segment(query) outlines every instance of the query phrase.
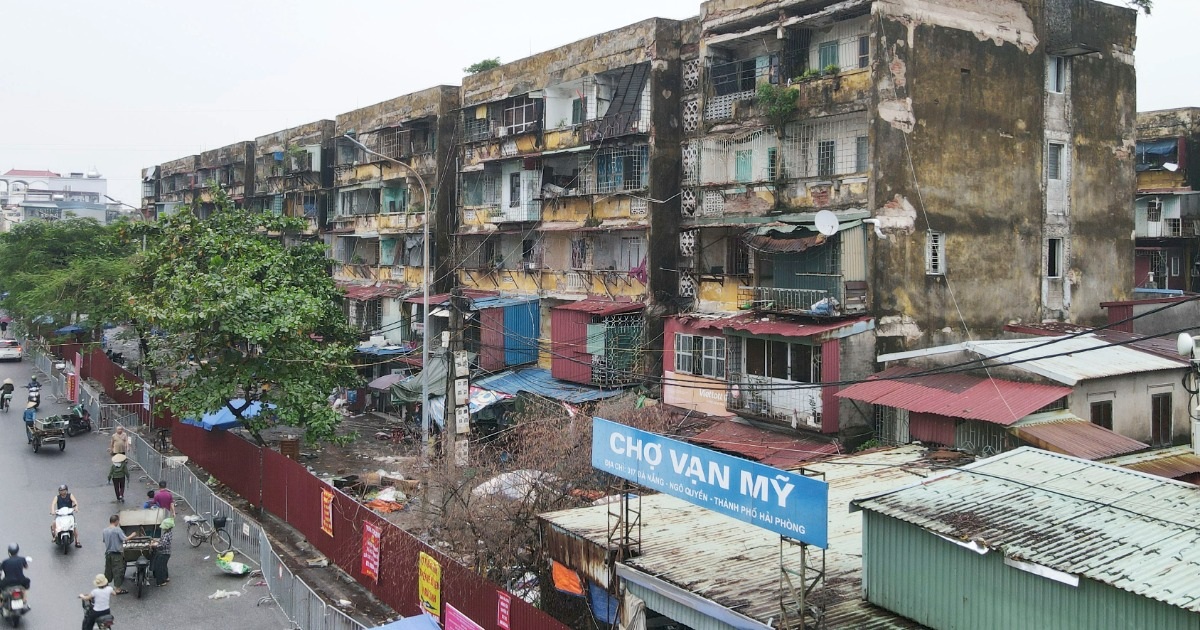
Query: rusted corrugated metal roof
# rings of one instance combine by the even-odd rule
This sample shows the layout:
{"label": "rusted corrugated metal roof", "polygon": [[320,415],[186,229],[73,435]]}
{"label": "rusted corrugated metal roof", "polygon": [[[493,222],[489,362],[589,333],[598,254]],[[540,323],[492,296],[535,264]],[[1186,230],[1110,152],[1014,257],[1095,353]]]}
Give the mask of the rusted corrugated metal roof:
{"label": "rusted corrugated metal roof", "polygon": [[[667,495],[657,494],[641,497],[642,554],[625,562],[629,567],[680,587],[700,597],[764,623],[779,616],[780,536]],[[909,445],[835,457],[805,465],[805,469],[823,472],[829,485],[829,544],[825,553],[827,610],[850,623],[827,627],[901,629],[923,627],[863,601],[861,592],[862,550],[861,514],[846,509],[851,499],[907,484],[932,474],[932,464],[925,459],[923,447]],[[607,574],[603,561],[608,539],[609,505],[605,505],[541,514],[540,519],[557,531],[553,545],[579,560],[578,570]],[[800,566],[800,547],[788,545],[784,550],[784,562],[795,569]],[[595,548],[589,551],[577,548],[582,540]]]}
{"label": "rusted corrugated metal roof", "polygon": [[1066,387],[981,378],[960,373],[942,374],[930,374],[908,378],[898,378],[920,371],[915,368],[901,366],[887,369],[864,382],[852,385],[836,393],[839,397],[921,413],[930,413],[949,417],[981,420],[1007,426],[1054,401],[1069,395],[1072,390]]}
{"label": "rusted corrugated metal roof", "polygon": [[1038,448],[1090,460],[1094,460],[1146,450],[1150,446],[1079,418],[1069,418],[1053,421],[1010,427],[1009,430],[1012,434]]}
{"label": "rusted corrugated metal roof", "polygon": [[1200,511],[1200,487],[1025,446],[902,489],[854,501],[856,507],[885,515],[953,539],[980,541],[991,551],[1099,582],[1194,612],[1200,612],[1200,531],[1194,523]]}
{"label": "rusted corrugated metal roof", "polygon": [[593,315],[602,316],[632,312],[641,310],[645,304],[638,302],[618,302],[586,299],[580,301],[552,307],[557,310],[588,312]]}
{"label": "rusted corrugated metal roof", "polygon": [[1145,452],[1134,455],[1126,455],[1103,460],[1104,463],[1170,479],[1178,479],[1200,473],[1200,457],[1193,452],[1191,447],[1186,445],[1163,449],[1159,449]]}
{"label": "rusted corrugated metal roof", "polygon": [[719,422],[709,429],[689,439],[689,441],[709,446],[718,450],[744,456],[767,465],[780,468],[793,468],[804,462],[840,453],[839,445],[827,439],[822,439],[818,436],[804,437],[784,434],[755,427],[732,420],[725,420]]}
{"label": "rusted corrugated metal roof", "polygon": [[802,252],[814,247],[825,244],[829,238],[824,235],[818,233],[817,235],[794,238],[780,238],[769,236],[751,236],[745,239],[749,247],[758,251],[770,253],[793,253]]}
{"label": "rusted corrugated metal roof", "polygon": [[867,321],[871,317],[862,317],[825,321],[804,321],[747,315],[729,320],[725,323],[725,327],[736,331],[745,332],[755,335],[775,335],[787,337],[810,337]]}

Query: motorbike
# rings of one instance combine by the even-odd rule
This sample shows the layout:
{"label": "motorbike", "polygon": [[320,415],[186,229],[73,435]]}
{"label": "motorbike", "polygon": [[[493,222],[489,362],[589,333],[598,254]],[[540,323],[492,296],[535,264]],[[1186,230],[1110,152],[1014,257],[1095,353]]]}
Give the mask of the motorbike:
{"label": "motorbike", "polygon": [[6,413],[10,409],[12,397],[13,396],[12,392],[3,392],[0,396],[0,410]]}
{"label": "motorbike", "polygon": [[[95,627],[103,630],[107,630],[113,628],[114,618],[111,612],[98,617],[95,621]],[[94,608],[92,600],[88,599],[82,599],[82,605],[85,611],[91,612]]]}
{"label": "motorbike", "polygon": [[25,387],[28,389],[27,402],[34,403],[34,410],[38,409],[40,405],[41,396],[40,392],[41,388],[41,384],[30,384]]}
{"label": "motorbike", "polygon": [[68,507],[62,507],[57,510],[54,525],[54,532],[55,544],[59,546],[64,555],[68,554],[74,542],[76,526],[75,525],[74,508]]}
{"label": "motorbike", "polygon": [[0,593],[0,617],[7,621],[14,627],[18,627],[22,616],[27,613],[29,609],[26,600],[26,591],[21,585],[11,585],[4,588]]}
{"label": "motorbike", "polygon": [[90,412],[87,411],[82,404],[77,404],[69,409],[69,413],[62,417],[68,421],[67,426],[65,430],[67,435],[72,437],[93,431],[93,426],[90,417]]}

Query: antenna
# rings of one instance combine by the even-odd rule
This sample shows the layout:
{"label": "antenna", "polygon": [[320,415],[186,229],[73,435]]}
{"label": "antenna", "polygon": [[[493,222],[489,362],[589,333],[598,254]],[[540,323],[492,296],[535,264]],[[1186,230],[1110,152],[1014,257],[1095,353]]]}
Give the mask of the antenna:
{"label": "antenna", "polygon": [[827,210],[821,210],[815,215],[814,222],[818,232],[826,236],[831,236],[837,233],[839,229],[839,222],[837,216],[834,212]]}

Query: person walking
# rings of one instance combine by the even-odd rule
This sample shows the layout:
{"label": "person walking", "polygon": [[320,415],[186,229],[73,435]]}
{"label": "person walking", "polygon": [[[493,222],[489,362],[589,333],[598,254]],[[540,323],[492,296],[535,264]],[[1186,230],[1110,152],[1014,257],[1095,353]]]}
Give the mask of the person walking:
{"label": "person walking", "polygon": [[160,524],[161,534],[157,542],[157,547],[155,552],[152,570],[158,587],[166,586],[169,581],[168,563],[170,559],[175,519],[167,516]]}
{"label": "person walking", "polygon": [[110,456],[120,454],[126,454],[130,445],[131,438],[123,426],[118,425],[111,437],[108,452]]}
{"label": "person walking", "polygon": [[32,444],[32,430],[36,417],[36,403],[32,402],[29,402],[26,409],[23,414],[23,419],[25,424],[27,436],[27,444]]}
{"label": "person walking", "polygon": [[109,519],[109,526],[103,530],[102,537],[105,547],[105,560],[104,573],[102,577],[106,578],[106,582],[112,582],[114,594],[123,594],[128,592],[121,588],[124,580],[125,569],[124,550],[123,546],[126,538],[119,525],[119,515],[112,515]]}
{"label": "person walking", "polygon": [[110,468],[108,472],[108,478],[112,483],[116,497],[117,502],[124,502],[124,493],[126,481],[129,475],[127,457],[125,454],[118,453],[112,456]]}
{"label": "person walking", "polygon": [[114,590],[105,575],[97,575],[93,581],[94,588],[87,594],[79,594],[80,599],[91,601],[91,607],[86,610],[81,630],[93,630],[96,622],[99,618],[110,613],[111,596],[122,591]]}

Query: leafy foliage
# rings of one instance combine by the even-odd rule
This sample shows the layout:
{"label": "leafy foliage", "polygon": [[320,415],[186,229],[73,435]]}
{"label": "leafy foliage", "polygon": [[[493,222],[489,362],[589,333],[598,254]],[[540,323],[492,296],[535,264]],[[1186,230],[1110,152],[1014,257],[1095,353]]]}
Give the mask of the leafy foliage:
{"label": "leafy foliage", "polygon": [[1151,14],[1152,4],[1153,0],[1127,0],[1127,2],[1132,8],[1139,9],[1145,12],[1145,14],[1149,15]]}
{"label": "leafy foliage", "polygon": [[0,288],[11,293],[4,306],[11,315],[27,320],[40,316],[49,316],[59,323],[70,322],[74,314],[87,313],[90,321],[97,324],[122,315],[123,308],[117,288],[132,269],[132,257],[136,249],[130,239],[129,224],[123,222],[105,226],[91,219],[72,218],[58,221],[29,221],[18,224],[12,231],[0,235]]}
{"label": "leafy foliage", "polygon": [[[303,229],[303,220],[236,209],[223,192],[213,190],[217,209],[203,221],[189,212],[174,213],[149,226],[148,248],[138,262],[138,284],[129,286],[128,309],[133,318],[155,331],[146,361],[160,374],[158,394],[177,415],[194,417],[226,406],[243,420],[243,426],[262,444],[261,431],[277,423],[302,429],[309,443],[334,439],[340,417],[327,403],[327,396],[336,387],[353,383],[357,378],[349,362],[353,335],[339,307],[341,298],[332,281],[322,243],[307,243],[285,246],[277,236]],[[253,400],[276,405],[272,412],[248,418],[242,414]],[[243,397],[247,404],[236,408],[227,401]]]}
{"label": "leafy foliage", "polygon": [[464,68],[463,71],[468,74],[474,74],[496,68],[501,65],[499,56],[498,57],[481,60]]}
{"label": "leafy foliage", "polygon": [[779,85],[764,83],[757,88],[757,100],[766,117],[776,129],[777,133],[781,135],[786,124],[793,114],[796,108],[796,103],[799,93],[798,89]]}

